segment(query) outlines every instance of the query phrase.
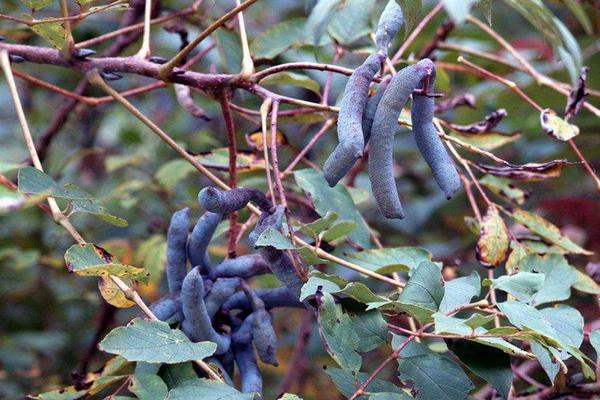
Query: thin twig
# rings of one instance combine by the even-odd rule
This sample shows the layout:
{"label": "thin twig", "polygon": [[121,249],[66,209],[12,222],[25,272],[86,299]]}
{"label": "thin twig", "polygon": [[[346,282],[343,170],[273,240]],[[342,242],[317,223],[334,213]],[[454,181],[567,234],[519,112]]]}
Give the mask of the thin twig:
{"label": "thin twig", "polygon": [[[225,89],[218,94],[218,98],[220,103],[224,120],[226,126],[229,158],[228,163],[228,187],[233,188],[237,187],[237,142],[235,128],[230,106],[231,94],[231,90]],[[235,258],[236,254],[237,223],[238,217],[238,211],[229,214],[229,223],[230,223],[228,235],[228,258]]]}
{"label": "thin twig", "polygon": [[[242,60],[240,73],[240,77],[245,80],[249,79],[251,77],[255,70],[249,47],[248,41],[243,14],[243,12],[239,12],[237,16],[238,18],[238,24],[240,31],[240,39],[242,47]],[[238,7],[242,6],[240,0],[236,0],[236,6]]]}
{"label": "thin twig", "polygon": [[65,20],[63,21],[62,25],[65,31],[65,40],[66,44],[63,50],[63,54],[66,60],[71,60],[73,55],[74,47],[74,40],[71,29],[71,23],[69,19],[69,12],[67,4],[67,0],[60,0],[60,7],[62,16]]}
{"label": "thin twig", "polygon": [[150,36],[152,5],[152,0],[145,0],[144,13],[144,23],[142,44],[141,47],[136,54],[136,56],[143,59],[147,59],[151,55],[150,42]]}
{"label": "thin twig", "polygon": [[419,23],[403,43],[401,46],[391,59],[391,62],[394,66],[401,59],[407,49],[408,49],[429,23],[437,14],[443,7],[443,2],[439,2]]}
{"label": "thin twig", "polygon": [[245,2],[226,13],[214,22],[202,32],[184,48],[178,53],[168,62],[161,68],[158,77],[163,80],[169,79],[171,73],[176,66],[207,37],[213,32],[224,24],[230,19],[239,13],[243,11],[259,0],[246,0]]}
{"label": "thin twig", "polygon": [[266,171],[268,188],[272,203],[275,204],[276,202],[275,197],[275,193],[273,189],[273,185],[271,173],[271,169],[269,159],[269,151],[267,127],[267,119],[269,111],[272,105],[272,99],[267,97],[263,102],[260,108],[261,122],[262,139],[263,151],[263,156],[265,164],[265,169]]}
{"label": "thin twig", "polygon": [[359,397],[364,394],[367,387],[384,368],[391,362],[399,358],[401,352],[416,336],[410,336],[401,344],[370,374],[349,399],[350,400],[355,400]]}

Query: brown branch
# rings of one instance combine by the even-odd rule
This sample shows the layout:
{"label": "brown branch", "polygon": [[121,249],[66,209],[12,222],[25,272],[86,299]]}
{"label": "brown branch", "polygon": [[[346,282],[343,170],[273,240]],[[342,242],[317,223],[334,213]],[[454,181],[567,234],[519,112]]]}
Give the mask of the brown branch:
{"label": "brown branch", "polygon": [[455,26],[454,22],[452,20],[448,19],[436,30],[434,38],[418,53],[417,59],[429,58],[433,52],[437,49],[440,43],[445,40],[451,32]]}
{"label": "brown branch", "polygon": [[[29,62],[59,66],[86,73],[93,70],[120,73],[128,73],[159,79],[159,73],[161,66],[152,62],[134,57],[119,57],[87,58],[83,60],[74,60],[70,63],[64,59],[58,50],[32,46],[0,43],[0,50],[5,49],[12,55],[19,55]],[[170,81],[176,83],[203,89],[219,89],[226,86],[236,84],[235,75],[225,74],[207,74],[180,70],[182,74],[173,74]],[[244,83],[239,82],[238,87],[244,87]]]}
{"label": "brown branch", "polygon": [[[229,153],[229,157],[228,172],[229,170],[228,185],[231,189],[237,187],[237,144],[235,127],[230,105],[231,99],[231,92],[229,89],[225,89],[218,93],[218,98],[220,103],[227,131],[227,136]],[[238,212],[232,212],[229,216],[228,249],[228,258],[236,258],[236,246],[237,230]]]}

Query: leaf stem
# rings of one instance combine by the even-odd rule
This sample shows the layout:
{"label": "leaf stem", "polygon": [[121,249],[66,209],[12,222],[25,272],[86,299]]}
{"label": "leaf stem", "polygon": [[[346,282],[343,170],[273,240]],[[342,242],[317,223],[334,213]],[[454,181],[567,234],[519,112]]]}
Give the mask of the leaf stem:
{"label": "leaf stem", "polygon": [[219,18],[203,31],[168,62],[161,68],[158,77],[163,80],[168,80],[174,68],[178,66],[180,62],[206,38],[213,32],[224,24],[230,19],[242,11],[246,9],[259,0],[246,0],[246,1],[228,12]]}

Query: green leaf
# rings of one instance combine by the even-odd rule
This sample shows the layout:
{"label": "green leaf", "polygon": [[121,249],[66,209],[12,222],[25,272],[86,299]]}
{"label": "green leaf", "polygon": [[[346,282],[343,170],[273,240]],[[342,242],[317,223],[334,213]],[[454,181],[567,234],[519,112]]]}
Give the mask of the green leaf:
{"label": "green leaf", "polygon": [[462,24],[465,20],[469,13],[472,6],[477,0],[443,0],[444,6],[446,11],[452,20],[457,24]]}
{"label": "green leaf", "polygon": [[425,323],[431,321],[431,315],[438,310],[444,296],[444,291],[443,280],[440,268],[431,261],[423,261],[413,273],[412,277],[408,281],[397,302],[403,310],[413,316],[421,323]]}
{"label": "green leaf", "polygon": [[294,172],[295,180],[305,193],[310,196],[313,203],[318,214],[323,217],[330,211],[336,212],[341,219],[353,221],[357,224],[357,228],[348,235],[350,239],[365,248],[370,247],[370,242],[369,231],[361,215],[356,208],[352,199],[347,190],[343,185],[339,184],[332,188],[330,188],[321,172],[310,169],[299,170]]}
{"label": "green leaf", "polygon": [[487,151],[491,151],[513,142],[519,140],[521,135],[517,132],[509,134],[497,132],[486,132],[474,135],[470,134],[463,134],[458,132],[452,131],[449,135],[463,142]]}
{"label": "green leaf", "polygon": [[506,261],[505,266],[507,273],[512,274],[519,271],[521,263],[526,256],[530,253],[525,246],[520,243],[514,240],[511,244],[512,250],[509,256]]}
{"label": "green leaf", "polygon": [[511,365],[511,359],[509,355],[497,349],[470,341],[459,340],[454,341],[449,345],[450,349],[468,369],[483,379],[496,389],[503,398],[508,398],[509,391],[512,384],[513,376]]}
{"label": "green leaf", "polygon": [[443,312],[447,312],[455,308],[469,303],[474,297],[479,296],[481,289],[481,280],[477,272],[472,272],[469,276],[457,278],[454,279],[445,283],[444,288],[444,296],[439,308]]}
{"label": "green leaf", "polygon": [[267,228],[262,232],[257,240],[256,239],[255,247],[265,247],[270,246],[280,250],[295,249],[295,247],[288,237],[284,236],[281,232],[275,229],[271,228]]}
{"label": "green leaf", "polygon": [[313,93],[320,94],[320,84],[307,76],[302,74],[287,71],[283,71],[275,74],[270,75],[261,80],[261,84],[266,86],[273,85],[290,85],[306,89],[312,91]]}
{"label": "green leaf", "polygon": [[531,350],[534,354],[548,377],[552,385],[556,377],[561,368],[560,356],[559,351],[551,347],[547,347],[535,341],[530,342]]}
{"label": "green leaf", "polygon": [[193,363],[189,362],[174,364],[165,364],[161,366],[158,373],[162,380],[166,383],[169,390],[182,386],[186,382],[192,380],[196,380],[198,377],[196,371],[194,370]]}
{"label": "green leaf", "polygon": [[146,269],[149,274],[149,281],[153,283],[158,283],[165,268],[167,244],[164,235],[153,235],[137,246],[135,257],[135,263]]}
{"label": "green leaf", "polygon": [[43,393],[42,393],[37,396],[33,397],[33,398],[41,400],[75,400],[80,398],[88,392],[85,390],[77,390],[75,387],[71,386],[65,388]]}
{"label": "green leaf", "polygon": [[276,399],[279,400],[301,400],[303,399],[298,396],[294,394],[286,393]]}
{"label": "green leaf", "polygon": [[491,314],[485,315],[476,313],[474,314],[473,314],[466,320],[464,322],[465,325],[472,329],[475,329],[484,325],[494,320],[495,318],[493,314]]}
{"label": "green leaf", "polygon": [[544,109],[540,115],[540,119],[543,130],[549,135],[561,141],[568,141],[578,135],[580,131],[577,126],[569,123],[559,116],[551,109]]}
{"label": "green leaf", "polygon": [[432,254],[428,251],[424,249],[415,247],[397,247],[393,248],[388,248],[367,250],[359,252],[350,253],[346,255],[346,259],[363,267],[372,271],[380,273],[403,272],[408,272],[410,273],[418,267],[421,262],[431,260]]}
{"label": "green leaf", "polygon": [[490,281],[492,288],[501,290],[510,294],[520,301],[530,303],[543,284],[545,277],[543,273],[524,272],[520,272],[512,275],[504,275]]}
{"label": "green leaf", "polygon": [[64,256],[68,271],[83,276],[98,276],[107,277],[111,275],[122,277],[129,277],[141,281],[146,281],[148,274],[145,269],[121,264],[112,258],[114,257],[108,251],[101,247],[90,243],[78,244],[73,245],[66,251]]}
{"label": "green leaf", "polygon": [[480,179],[479,183],[497,195],[507,200],[515,203],[518,205],[524,204],[526,199],[529,195],[527,192],[514,186],[508,178],[486,174]]}
{"label": "green leaf", "polygon": [[30,194],[37,194],[50,195],[53,197],[66,199],[70,201],[71,209],[71,214],[79,212],[87,213],[98,216],[104,220],[116,226],[123,227],[128,225],[127,221],[111,214],[107,211],[100,201],[96,199],[89,193],[73,184],[67,184],[62,188],[49,176],[33,167],[26,167],[19,170],[18,177],[18,190],[23,193]]}
{"label": "green leaf", "polygon": [[490,206],[482,220],[479,237],[476,247],[476,254],[479,261],[483,266],[490,267],[495,267],[502,263],[507,258],[509,247],[509,241],[508,230],[496,207]]}
{"label": "green leaf", "polygon": [[[94,215],[111,224],[118,227],[127,227],[128,223],[125,219],[115,216],[108,211],[98,199],[73,199],[70,204],[71,206],[71,210],[70,215],[80,212]],[[76,190],[83,193],[84,191],[71,184],[66,184],[65,188],[69,193],[73,193]]]}
{"label": "green leaf", "polygon": [[360,38],[369,34],[371,30],[370,23],[370,16],[375,5],[375,0],[346,0],[343,8],[335,14],[328,26],[328,32],[336,41],[346,46],[351,44]]}
{"label": "green leaf", "polygon": [[321,239],[325,241],[330,242],[343,238],[349,235],[358,225],[353,221],[343,220],[342,221],[336,222],[329,228],[321,234]]}
{"label": "green leaf", "polygon": [[342,0],[317,0],[317,2],[310,12],[304,28],[304,36],[309,43],[316,47],[320,46],[322,37],[325,32],[328,25],[337,10],[342,3]]}
{"label": "green leaf", "polygon": [[388,331],[388,324],[377,309],[368,311],[351,314],[351,319],[353,328],[358,336],[359,340],[356,350],[361,353],[371,351],[386,343],[386,339]]}
{"label": "green leaf", "polygon": [[152,363],[162,363],[171,364],[203,359],[212,355],[216,349],[216,344],[209,342],[192,343],[183,332],[177,329],[171,329],[167,323],[160,321],[153,321],[136,318],[126,326],[115,328],[100,342],[99,347],[102,351],[114,354],[118,354],[130,361],[142,361]]}
{"label": "green leaf", "polygon": [[590,294],[600,294],[600,287],[590,276],[583,272],[575,269],[577,279],[573,285],[573,287],[579,291]]}
{"label": "green leaf", "polygon": [[221,62],[224,72],[234,74],[239,73],[242,61],[242,47],[239,34],[232,30],[221,28],[215,32],[214,36]]}
{"label": "green leaf", "polygon": [[368,399],[371,400],[407,400],[412,399],[414,398],[405,393],[396,393],[386,392],[374,393],[370,392]]}
{"label": "green leaf", "polygon": [[71,199],[73,198],[50,177],[43,172],[33,167],[26,167],[19,170],[18,175],[18,190],[23,193],[30,194],[41,194],[43,193],[52,195],[54,197]]}
{"label": "green leaf", "polygon": [[203,378],[189,380],[178,386],[170,391],[167,398],[169,400],[195,400],[199,399],[206,400],[253,400],[256,396],[252,393],[242,393],[238,391],[233,387],[226,384]]}
{"label": "green leaf", "polygon": [[118,382],[124,380],[128,375],[118,375],[116,376],[100,376],[96,378],[91,386],[88,390],[88,395],[93,396],[114,385]]}
{"label": "green leaf", "polygon": [[338,219],[337,213],[333,212],[327,212],[326,215],[309,223],[303,225],[299,228],[300,232],[317,239],[320,233],[329,228],[334,221]]}
{"label": "green leaf", "polygon": [[20,167],[21,169],[21,165],[13,163],[8,163],[1,161],[0,162],[0,174],[4,174],[4,173],[19,169]]}
{"label": "green leaf", "polygon": [[359,282],[351,282],[346,285],[343,289],[337,291],[333,290],[331,292],[339,296],[344,297],[348,297],[353,299],[361,303],[366,304],[376,302],[384,302],[389,300],[385,297],[374,294],[367,286]]}
{"label": "green leaf", "polygon": [[173,191],[178,183],[189,175],[195,172],[196,170],[190,163],[185,160],[179,159],[175,159],[162,164],[155,174],[155,177],[160,185],[170,191]]}
{"label": "green leaf", "polygon": [[125,155],[119,155],[107,156],[105,159],[105,167],[107,172],[111,173],[119,170],[126,167],[131,166],[138,166],[142,164],[145,159],[143,155],[139,154],[127,154]]}
{"label": "green leaf", "polygon": [[361,356],[357,351],[360,347],[360,338],[355,330],[351,319],[348,314],[344,313],[341,305],[335,303],[333,296],[328,293],[323,293],[320,302],[318,315],[319,329],[327,351],[334,360],[343,368],[356,372],[360,369],[362,362]]}
{"label": "green leaf", "polygon": [[558,338],[563,344],[577,348],[579,348],[583,342],[584,332],[583,334],[584,320],[579,311],[569,306],[560,304],[553,307],[542,309],[540,311],[543,316],[555,330]]}
{"label": "green leaf", "polygon": [[321,291],[324,293],[338,292],[343,287],[347,285],[347,281],[335,275],[329,275],[316,271],[312,271],[308,280],[303,286],[301,290],[300,301],[304,301],[307,297],[315,295],[318,288],[321,287]]}
{"label": "green leaf", "polygon": [[568,7],[571,12],[577,19],[588,35],[593,35],[593,30],[592,25],[587,13],[581,4],[576,0],[563,0],[563,3]]}
{"label": "green leaf", "polygon": [[414,29],[421,19],[422,15],[422,0],[395,0],[401,7],[405,23],[405,31],[407,35]]}
{"label": "green leaf", "polygon": [[304,36],[304,28],[306,21],[304,18],[296,18],[287,20],[271,26],[265,31],[254,39],[250,46],[251,54],[257,59],[272,59],[276,57],[293,46],[301,43]]}
{"label": "green leaf", "polygon": [[436,334],[453,334],[467,337],[471,340],[480,344],[496,348],[510,355],[517,355],[526,358],[533,358],[533,355],[513,345],[504,339],[497,337],[490,337],[484,336],[489,333],[486,329],[481,327],[473,328],[467,325],[467,322],[474,322],[453,317],[447,316],[438,312],[434,314],[435,330]]}
{"label": "green leaf", "polygon": [[297,249],[297,251],[303,259],[306,264],[309,265],[323,264],[327,264],[332,263],[328,260],[326,260],[319,257],[316,252],[312,247],[305,246]]}
{"label": "green leaf", "polygon": [[141,400],[163,400],[167,398],[168,392],[168,387],[158,375],[152,374],[136,374],[133,376],[128,389]]}
{"label": "green leaf", "polygon": [[581,50],[577,40],[566,25],[558,18],[554,17],[553,20],[561,36],[563,46],[555,46],[554,52],[558,50],[559,56],[569,74],[572,86],[576,86],[582,66],[583,60]]}
{"label": "green leaf", "polygon": [[32,11],[37,11],[49,6],[53,4],[54,0],[21,0],[22,3]]}
{"label": "green leaf", "polygon": [[413,381],[417,392],[417,398],[427,400],[452,400],[467,399],[470,391],[474,388],[473,384],[464,372],[460,366],[456,364],[453,360],[445,356],[437,354],[428,349],[422,344],[411,342],[400,352],[399,365],[399,377],[403,382]]}
{"label": "green leaf", "polygon": [[551,345],[557,344],[560,345],[559,335],[550,323],[541,312],[529,305],[515,301],[506,301],[508,302],[498,303],[498,307],[507,317],[511,324],[524,331],[530,331],[547,341]]}
{"label": "green leaf", "polygon": [[[209,152],[198,155],[197,160],[205,166],[209,168],[222,169],[226,170],[229,165],[229,152],[228,148],[214,148]],[[237,157],[236,166],[239,172],[245,172],[250,171],[263,170],[265,166],[263,159],[258,157],[255,153],[243,152],[238,152]]]}
{"label": "green leaf", "polygon": [[569,298],[571,293],[570,288],[577,280],[576,270],[567,261],[563,255],[550,253],[543,256],[533,254],[526,257],[521,261],[520,265],[521,271],[542,273],[544,277],[543,283],[531,300],[531,305],[537,305],[557,301],[565,300]]}
{"label": "green leaf", "polygon": [[505,2],[516,10],[534,26],[537,30],[541,32],[550,40],[553,45],[558,45],[560,42],[560,34],[554,23],[554,16],[550,10],[545,6],[542,0],[529,0],[525,1],[521,0],[504,0]]}
{"label": "green leaf", "polygon": [[518,209],[508,213],[517,222],[523,225],[533,232],[571,253],[589,255],[594,254],[577,245],[567,237],[563,235],[557,227],[543,218],[533,213]]}
{"label": "green leaf", "polygon": [[[366,373],[360,373],[356,374],[351,371],[330,367],[326,367],[325,372],[332,380],[340,392],[347,398],[351,397],[358,387],[366,381],[370,374]],[[379,393],[391,393],[402,394],[402,391],[395,385],[391,382],[377,378],[370,381],[365,390],[370,394]],[[400,398],[403,400],[411,398],[408,396]],[[358,399],[365,400],[366,396],[362,396]]]}
{"label": "green leaf", "polygon": [[62,22],[41,22],[31,26],[30,29],[43,38],[48,42],[54,47],[61,50],[66,46],[67,33],[64,27]]}

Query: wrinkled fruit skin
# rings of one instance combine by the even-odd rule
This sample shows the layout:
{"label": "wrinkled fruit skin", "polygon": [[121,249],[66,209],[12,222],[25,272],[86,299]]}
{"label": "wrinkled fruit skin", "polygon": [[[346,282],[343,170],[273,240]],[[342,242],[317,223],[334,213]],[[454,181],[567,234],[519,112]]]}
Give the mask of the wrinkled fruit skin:
{"label": "wrinkled fruit skin", "polygon": [[356,69],[348,80],[341,102],[337,126],[338,137],[339,143],[324,164],[323,171],[326,180],[331,187],[335,186],[340,179],[350,170],[358,158],[362,156],[365,144],[362,124],[364,111],[367,103],[370,84],[378,71],[385,56],[383,53],[377,53],[368,57],[361,66]]}
{"label": "wrinkled fruit skin", "polygon": [[250,202],[254,202],[262,211],[269,211],[272,207],[271,203],[262,191],[254,188],[235,188],[228,191],[222,191],[214,187],[206,187],[199,192],[198,199],[200,205],[206,210],[210,212],[217,213],[226,214],[237,211],[243,208]]}
{"label": "wrinkled fruit skin", "polygon": [[369,175],[374,196],[381,213],[388,218],[404,218],[404,212],[397,191],[393,171],[393,151],[394,137],[398,124],[400,113],[413,91],[431,70],[432,62],[428,59],[420,61],[401,70],[392,78],[381,99],[377,108],[372,126],[370,151],[368,163]]}
{"label": "wrinkled fruit skin", "polygon": [[[411,116],[413,127],[413,136],[420,151],[423,157],[431,169],[435,180],[444,193],[447,199],[451,199],[461,188],[461,180],[454,164],[435,128],[433,122],[434,110],[435,106],[433,97],[421,95],[415,95],[413,98]],[[435,64],[432,70],[427,87],[420,86],[427,93],[432,93],[435,79]]]}
{"label": "wrinkled fruit skin", "polygon": [[[200,217],[189,235],[189,208],[177,211],[172,215],[167,235],[167,260],[166,271],[169,294],[149,306],[156,317],[171,324],[179,324],[184,333],[194,342],[209,341],[217,344],[215,355],[209,359],[220,368],[227,383],[234,385],[231,378],[236,363],[241,375],[241,388],[243,392],[262,392],[262,377],[258,368],[255,350],[262,361],[276,366],[277,339],[269,309],[277,307],[305,307],[298,299],[302,283],[287,252],[270,247],[261,247],[260,252],[224,260],[216,266],[212,264],[208,254],[208,248],[217,227],[227,213],[236,211],[252,201],[261,208],[262,213],[255,228],[248,237],[253,245],[265,228],[281,229],[285,210],[281,207],[275,208],[260,190],[252,188],[241,188],[226,192],[213,188],[205,188],[199,194],[199,202],[207,211]],[[243,280],[272,271],[285,285],[278,288],[252,290]],[[227,332],[226,324],[230,326],[231,335]],[[188,273],[188,260],[192,267]]]}
{"label": "wrinkled fruit skin", "polygon": [[176,293],[181,290],[182,284],[187,272],[186,263],[186,252],[189,218],[189,209],[185,208],[174,213],[171,219],[167,234],[167,279],[170,293]]}
{"label": "wrinkled fruit skin", "polygon": [[387,50],[390,44],[393,39],[401,29],[404,23],[404,19],[401,7],[399,5],[395,0],[389,0],[380,17],[378,23],[375,35],[375,41],[379,49],[387,53]]}

